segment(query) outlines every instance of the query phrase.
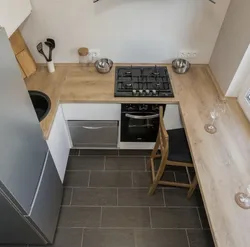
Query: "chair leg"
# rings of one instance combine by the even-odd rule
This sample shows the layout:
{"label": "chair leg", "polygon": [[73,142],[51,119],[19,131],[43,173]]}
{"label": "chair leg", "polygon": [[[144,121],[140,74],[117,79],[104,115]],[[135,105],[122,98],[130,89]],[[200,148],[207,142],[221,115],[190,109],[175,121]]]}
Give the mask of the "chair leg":
{"label": "chair leg", "polygon": [[189,189],[187,196],[188,199],[191,198],[192,194],[193,196],[193,193],[195,190],[198,183],[196,175],[195,176],[193,179],[192,184],[191,182],[191,187]]}
{"label": "chair leg", "polygon": [[151,153],[150,159],[148,163],[148,170],[152,169],[151,168],[151,159],[154,159],[156,156],[156,154],[159,148],[160,144],[160,140],[159,135],[158,135],[156,140],[154,148]]}
{"label": "chair leg", "polygon": [[154,180],[149,189],[148,195],[150,195],[154,194],[155,191],[157,187],[158,183],[160,180],[164,172],[166,165],[166,158],[163,158],[161,161],[158,172],[157,173]]}

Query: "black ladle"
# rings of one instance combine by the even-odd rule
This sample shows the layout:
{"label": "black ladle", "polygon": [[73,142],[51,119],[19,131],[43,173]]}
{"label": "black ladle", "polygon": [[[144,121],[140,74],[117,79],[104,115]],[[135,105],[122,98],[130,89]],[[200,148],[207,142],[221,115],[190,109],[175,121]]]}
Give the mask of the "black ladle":
{"label": "black ladle", "polygon": [[45,54],[43,50],[43,45],[41,41],[37,46],[37,49],[39,53],[43,55],[47,62],[49,62],[49,60]]}
{"label": "black ladle", "polygon": [[52,52],[55,47],[55,41],[52,39],[48,38],[46,42],[45,43],[49,48],[49,60],[52,61]]}

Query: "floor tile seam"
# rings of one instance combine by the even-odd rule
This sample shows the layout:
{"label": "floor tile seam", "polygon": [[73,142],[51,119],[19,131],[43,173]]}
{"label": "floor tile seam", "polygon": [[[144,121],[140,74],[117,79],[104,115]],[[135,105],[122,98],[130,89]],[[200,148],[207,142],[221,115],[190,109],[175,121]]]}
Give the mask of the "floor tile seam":
{"label": "floor tile seam", "polygon": [[118,227],[110,226],[112,227],[102,226],[91,226],[93,227],[87,226],[58,226],[57,229],[75,229],[94,230],[96,229],[101,230],[99,229],[108,230],[113,230],[111,229],[118,230],[165,230],[182,231],[211,231],[209,230],[203,230],[199,228],[189,227],[191,228],[184,227],[186,228],[181,227],[177,228],[179,227],[172,228],[174,227],[153,227],[151,228],[150,226],[144,227]]}
{"label": "floor tile seam", "polygon": [[103,160],[104,158],[103,163],[104,167],[103,168],[104,172],[106,169],[106,164],[107,156],[104,156]]}
{"label": "floor tile seam", "polygon": [[196,208],[199,220],[202,230],[203,229],[203,225],[201,219],[199,211],[199,208],[198,207]]}
{"label": "floor tile seam", "polygon": [[79,246],[83,247],[84,235],[85,229],[83,227],[82,232],[81,241],[81,245]]}
{"label": "floor tile seam", "polygon": [[142,173],[147,173],[143,170],[134,170],[130,169],[126,170],[121,170],[109,169],[103,170],[105,169],[98,170],[100,169],[69,169],[71,170],[67,169],[66,172],[84,172],[88,171],[97,172],[108,172],[106,173],[111,172],[129,172],[127,173],[131,172]]}
{"label": "floor tile seam", "polygon": [[185,230],[187,242],[188,243],[188,247],[191,247],[189,238],[188,234],[187,229]]}
{"label": "floor tile seam", "polygon": [[[94,205],[73,204],[69,205],[61,205],[62,208],[66,208],[69,207],[74,208],[78,207],[85,208],[96,208],[100,207],[107,208],[143,208],[160,209],[196,209],[196,207],[177,206],[175,207],[171,206],[157,205]],[[206,229],[208,229],[207,227]],[[202,226],[201,227],[202,229]]]}
{"label": "floor tile seam", "polygon": [[71,187],[71,191],[70,204],[68,205],[72,205],[73,193],[74,189],[72,188]]}
{"label": "floor tile seam", "polygon": [[88,177],[88,183],[87,187],[90,187],[91,175],[91,170],[88,171],[89,175],[88,173],[89,176]]}

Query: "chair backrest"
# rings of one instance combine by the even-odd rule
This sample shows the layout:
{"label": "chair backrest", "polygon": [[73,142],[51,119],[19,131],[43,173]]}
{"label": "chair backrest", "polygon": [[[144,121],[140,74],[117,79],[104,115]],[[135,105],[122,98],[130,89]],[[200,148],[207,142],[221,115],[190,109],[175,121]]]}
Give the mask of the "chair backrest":
{"label": "chair backrest", "polygon": [[159,121],[160,119],[159,127],[159,131],[158,135],[160,142],[160,147],[162,155],[163,156],[168,156],[169,142],[169,138],[164,122],[163,116],[164,114],[163,108],[161,105],[159,112]]}

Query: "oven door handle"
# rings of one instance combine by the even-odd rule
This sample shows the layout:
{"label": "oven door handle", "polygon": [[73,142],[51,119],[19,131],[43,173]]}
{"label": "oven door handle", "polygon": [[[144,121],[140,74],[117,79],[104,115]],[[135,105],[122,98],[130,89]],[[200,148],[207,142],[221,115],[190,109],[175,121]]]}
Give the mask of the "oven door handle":
{"label": "oven door handle", "polygon": [[133,119],[144,120],[158,118],[159,116],[159,114],[150,115],[142,116],[127,114],[125,114],[125,118],[126,117]]}

